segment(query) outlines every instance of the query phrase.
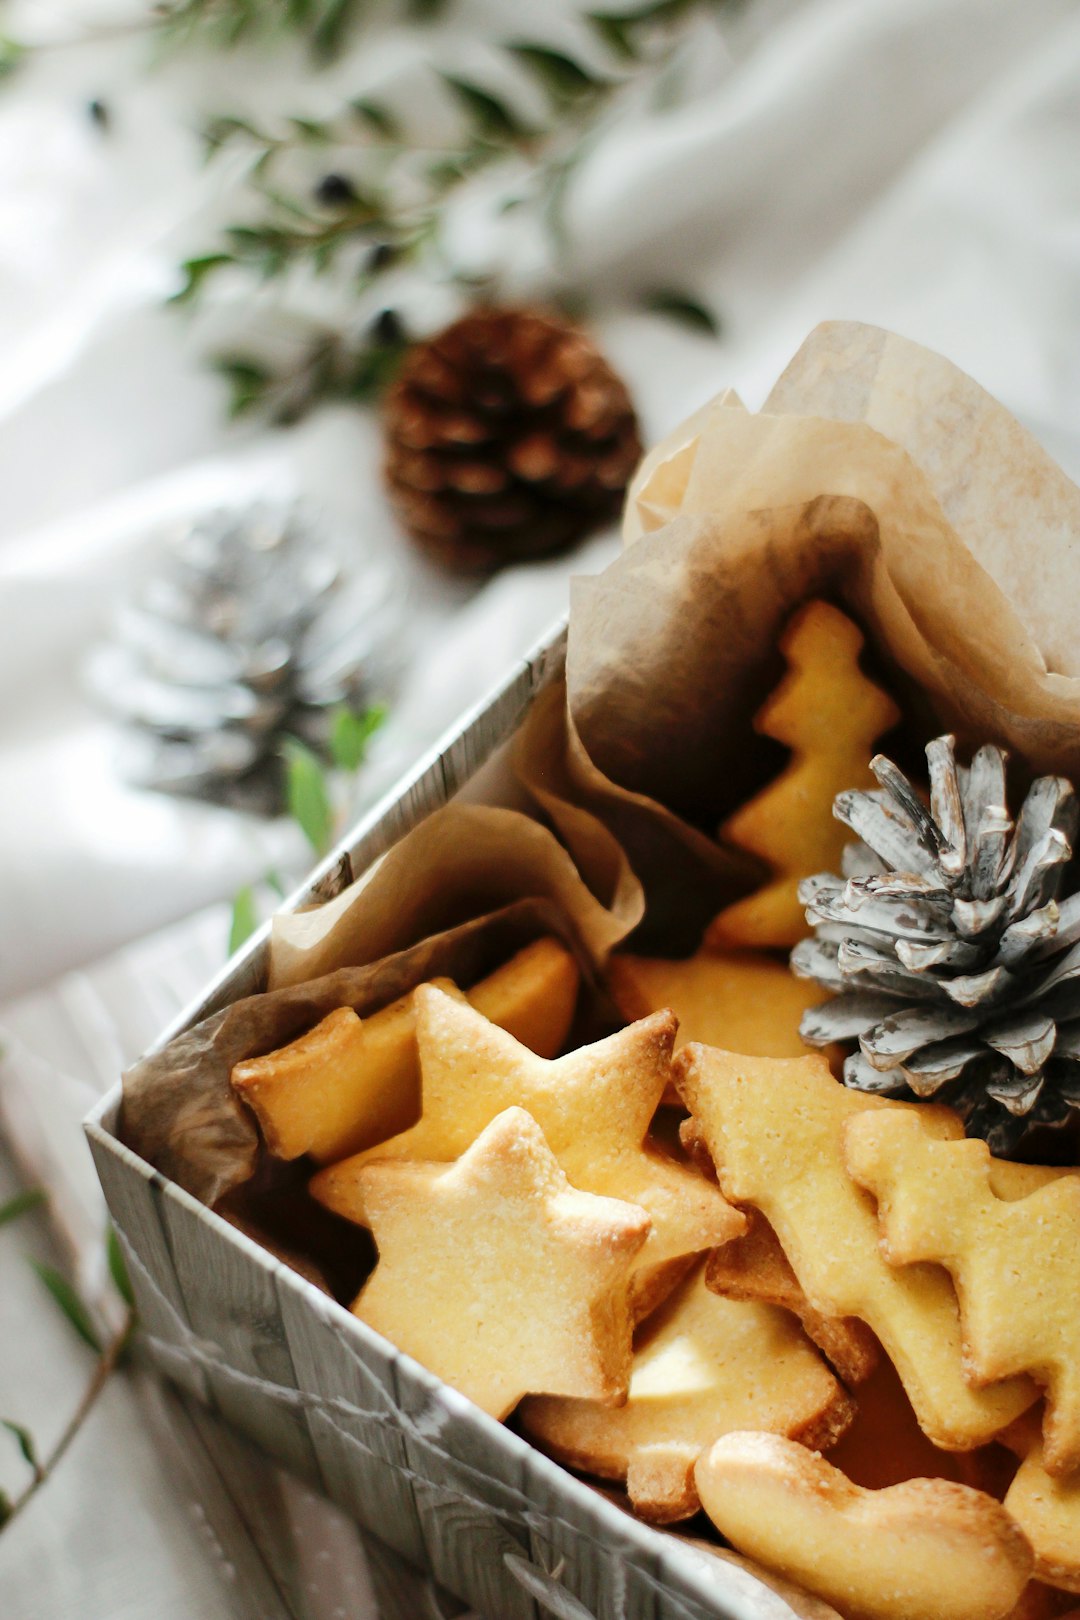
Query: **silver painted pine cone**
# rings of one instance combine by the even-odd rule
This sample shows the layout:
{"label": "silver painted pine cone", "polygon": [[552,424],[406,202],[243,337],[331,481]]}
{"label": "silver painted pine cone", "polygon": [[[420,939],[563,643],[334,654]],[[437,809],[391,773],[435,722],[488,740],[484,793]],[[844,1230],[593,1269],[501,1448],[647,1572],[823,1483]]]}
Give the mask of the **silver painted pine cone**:
{"label": "silver painted pine cone", "polygon": [[281,748],[291,736],[326,758],[331,725],[340,706],[358,710],[384,694],[400,653],[404,601],[397,573],[378,558],[346,562],[338,546],[293,505],[258,503],[249,507],[206,512],[169,539],[160,568],[117,614],[111,641],[96,649],[85,672],[94,696],[125,729],[120,771],[134,785],[200,797],[256,813],[275,814],[283,808]]}
{"label": "silver painted pine cone", "polygon": [[944,1102],[961,1112],[969,1136],[981,1136],[999,1157],[1015,1154],[1032,1127],[1064,1125],[1080,1103],[1080,891],[1058,896],[1076,880],[1070,864],[1079,819],[1076,795],[1066,779],[1046,776],[1033,783],[1014,825],[1007,809],[1005,755],[993,745],[980,748],[967,768],[957,763],[952,736],[929,743],[930,809],[901,771],[882,755],[871,761],[881,791],[841,793],[833,812],[860,840],[845,850],[842,877],[823,873],[803,882],[799,893],[816,936],[797,945],[790,960],[794,972],[836,993],[833,999],[805,1014],[800,1033],[811,1046],[858,1042],[844,1064],[844,1084],[863,1091]]}

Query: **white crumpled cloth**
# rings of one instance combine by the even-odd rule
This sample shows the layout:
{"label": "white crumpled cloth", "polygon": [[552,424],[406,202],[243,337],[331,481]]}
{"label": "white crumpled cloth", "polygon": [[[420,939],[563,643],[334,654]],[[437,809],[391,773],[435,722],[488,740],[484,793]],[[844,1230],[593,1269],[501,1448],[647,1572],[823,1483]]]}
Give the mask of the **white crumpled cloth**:
{"label": "white crumpled cloth", "polygon": [[[506,573],[472,596],[409,557],[377,490],[378,435],[369,415],[328,407],[291,432],[224,424],[221,387],[199,360],[196,328],[163,307],[178,258],[207,244],[220,213],[219,180],[202,168],[195,129],[211,111],[319,110],[321,96],[373,83],[421,50],[477,77],[491,58],[486,41],[564,30],[564,7],[458,0],[430,34],[389,24],[316,87],[293,50],[179,60],[148,70],[144,44],[127,36],[58,46],[0,88],[0,998],[20,995],[231,892],[269,867],[303,860],[293,831],[122,787],[112,768],[109,734],[82,697],[77,671],[125,584],[146,561],[154,528],[203,506],[273,489],[313,499],[356,543],[401,560],[413,596],[411,672],[375,753],[366,791],[373,792],[440,734],[563,609],[570,572],[598,567],[617,542],[603,536],[578,558]],[[690,102],[615,130],[593,151],[569,199],[572,263],[596,302],[598,336],[633,387],[650,440],[728,383],[753,407],[813,323],[837,316],[876,321],[940,349],[997,394],[1075,475],[1080,468],[1080,11],[1064,0],[749,0],[692,64]],[[133,1539],[108,1514],[81,1520],[76,1504],[120,1472],[146,1472],[139,1425],[116,1420],[71,1454],[67,1476],[0,1548],[0,1591],[14,1593],[17,1620],[143,1615],[153,1591],[155,1620],[212,1611],[179,1581],[175,1537]],[[50,1333],[30,1312],[0,1338],[3,1412],[55,1429],[61,1405]],[[8,6],[4,26],[47,28],[63,39],[105,17],[131,17],[135,0],[26,0]],[[674,282],[721,311],[724,336],[711,342],[634,308],[634,290]],[[543,254],[511,241],[523,293],[542,285]],[[0,1301],[22,1261],[9,1231],[0,1247]],[[108,133],[86,117],[91,96],[109,104]],[[0,1486],[15,1483],[16,1467],[0,1454]],[[499,250],[477,234],[476,255]]]}

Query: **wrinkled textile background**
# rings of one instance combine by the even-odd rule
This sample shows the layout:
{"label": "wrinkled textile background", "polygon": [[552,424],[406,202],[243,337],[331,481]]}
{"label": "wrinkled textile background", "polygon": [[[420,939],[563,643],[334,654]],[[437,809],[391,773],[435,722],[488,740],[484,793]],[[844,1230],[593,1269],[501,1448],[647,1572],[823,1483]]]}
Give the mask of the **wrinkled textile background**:
{"label": "wrinkled textile background", "polygon": [[[112,772],[108,735],[81,698],[76,671],[122,583],[147,560],[153,526],[209,503],[271,488],[314,498],[343,529],[380,551],[399,545],[375,484],[378,444],[370,418],[326,408],[292,433],[223,424],[221,387],[199,361],[192,329],[163,307],[178,259],[206,245],[220,212],[219,181],[202,169],[195,129],[204,115],[227,108],[319,110],[319,88],[296,93],[296,58],[179,60],[147,72],[145,46],[118,31],[109,41],[59,46],[0,90],[0,998],[24,993],[223,896],[270,865],[302,858],[288,830],[122,789]],[[602,309],[598,333],[637,395],[649,441],[729,383],[755,408],[812,324],[831,316],[871,320],[943,351],[997,395],[1076,477],[1080,462],[1080,10],[1058,0],[749,0],[729,26],[729,43],[696,54],[688,106],[615,132],[594,151],[569,200],[573,263]],[[141,1535],[129,1515],[148,1510],[136,1482],[156,1477],[145,1433],[118,1387],[17,1533],[0,1543],[0,1588],[18,1620],[120,1620],[224,1613],[212,1543],[161,1491]],[[365,791],[371,797],[487,687],[564,606],[571,571],[593,572],[616,548],[610,535],[573,560],[505,574],[475,595],[434,578],[400,551],[413,593],[413,657],[408,681],[376,752]],[[63,1323],[53,1324],[24,1281],[23,1238],[9,1227],[0,1240],[0,1391],[43,1440],[56,1430],[77,1373]],[[487,38],[538,32],[535,7],[462,0],[423,46],[462,71],[483,72]],[[636,289],[676,281],[721,311],[725,334],[715,344],[632,309]],[[23,0],[8,7],[12,33],[23,16],[67,39],[95,20],[131,15],[131,0]],[[391,32],[333,71],[330,87],[370,88],[416,46]],[[542,282],[542,259],[528,243],[510,244],[523,292]],[[85,115],[91,96],[109,103],[111,131],[98,132]],[[14,1487],[19,1459],[2,1454],[0,1485]],[[555,41],[562,23],[553,5],[543,21]]]}

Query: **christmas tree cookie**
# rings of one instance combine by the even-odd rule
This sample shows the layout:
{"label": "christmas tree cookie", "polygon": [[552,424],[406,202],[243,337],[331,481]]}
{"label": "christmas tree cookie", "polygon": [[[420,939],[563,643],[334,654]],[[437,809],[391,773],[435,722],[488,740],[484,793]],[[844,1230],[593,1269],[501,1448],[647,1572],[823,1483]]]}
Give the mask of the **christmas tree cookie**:
{"label": "christmas tree cookie", "polygon": [[792,947],[809,932],[798,895],[799,881],[821,870],[836,869],[848,834],[833,818],[833,801],[840,791],[873,786],[868,764],[878,738],[895,724],[900,714],[890,698],[866,678],[858,664],[864,637],[842,612],[824,601],[812,601],[800,610],[786,628],[780,644],[788,665],[787,674],[754,719],[758,732],[787,745],[793,754],[781,776],[735,813],[721,828],[721,837],[767,862],[774,874],[766,886],[729,907],[716,918],[705,938],[708,947]]}
{"label": "christmas tree cookie", "polygon": [[877,1198],[885,1258],[903,1274],[918,1263],[939,1263],[952,1274],[960,1298],[967,1355],[973,1376],[983,1384],[1028,1371],[1048,1388],[1044,1424],[1044,1461],[1049,1474],[1062,1476],[1080,1467],[1080,1176],[1065,1171],[1023,1198],[1009,1200],[998,1196],[993,1183],[994,1162],[985,1143],[977,1139],[939,1140],[927,1126],[932,1110],[914,1107],[857,1115],[848,1122],[844,1134],[845,1160],[851,1176]]}
{"label": "christmas tree cookie", "polygon": [[873,1330],[897,1370],[924,1433],[939,1447],[966,1451],[987,1442],[1036,1401],[1037,1389],[1029,1379],[1017,1377],[981,1389],[968,1385],[956,1296],[947,1273],[938,1265],[892,1268],[881,1255],[875,1207],[847,1173],[843,1153],[843,1127],[851,1117],[868,1109],[880,1114],[924,1113],[918,1106],[867,1097],[841,1086],[818,1056],[792,1060],[750,1059],[691,1044],[676,1058],[676,1084],[716,1164],[722,1188],[733,1201],[754,1206],[767,1217],[810,1305],[827,1316],[859,1318]]}

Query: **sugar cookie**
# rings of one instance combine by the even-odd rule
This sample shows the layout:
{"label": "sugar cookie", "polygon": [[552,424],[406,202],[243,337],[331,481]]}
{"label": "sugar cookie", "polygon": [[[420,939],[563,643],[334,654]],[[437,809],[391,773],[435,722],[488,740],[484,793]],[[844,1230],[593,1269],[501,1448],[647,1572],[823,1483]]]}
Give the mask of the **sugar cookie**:
{"label": "sugar cookie", "polygon": [[[320,1163],[331,1163],[405,1130],[420,1114],[420,1090],[413,991],[363,1020],[350,1008],[337,1008],[306,1034],[283,1048],[234,1066],[231,1083],[257,1114],[268,1149],[276,1158],[293,1159],[307,1152]],[[575,1009],[580,973],[572,954],[553,937],[531,943],[467,992],[465,999],[539,1055],[554,1058],[564,1044]],[[431,981],[450,995],[462,996],[449,979]]]}
{"label": "sugar cookie", "polygon": [[1022,1460],[1004,1494],[1005,1506],[1027,1536],[1035,1554],[1037,1576],[1057,1589],[1080,1593],[1080,1471],[1063,1478],[1054,1478],[1046,1471],[1039,1412],[1037,1408],[1016,1421],[1001,1437],[1003,1444]]}
{"label": "sugar cookie", "polygon": [[867,679],[858,666],[864,636],[843,613],[824,601],[811,601],[788,624],[779,643],[790,668],[754,719],[756,731],[790,746],[793,756],[781,775],[735,813],[721,829],[721,837],[769,862],[774,874],[769,884],[723,911],[706,934],[707,946],[791,947],[809,932],[797,891],[800,880],[820,871],[836,870],[848,832],[833,819],[832,806],[838,792],[875,785],[868,766],[877,739],[897,722],[900,713],[890,698]]}
{"label": "sugar cookie", "polygon": [[950,1481],[917,1478],[875,1492],[856,1486],[826,1460],[792,1441],[772,1434],[738,1433],[721,1439],[697,1462],[695,1475],[703,1506],[719,1530],[736,1548],[863,1620],[1005,1620],[1020,1598],[1032,1574],[1033,1557],[1025,1537],[1002,1506],[984,1493]]}
{"label": "sugar cookie", "polygon": [[960,1297],[964,1336],[972,1373],[980,1382],[1028,1371],[1048,1387],[1043,1439],[1045,1467],[1057,1477],[1080,1468],[1080,1178],[1065,1172],[1021,1198],[1008,1201],[995,1194],[993,1177],[1009,1174],[980,1139],[943,1140],[932,1134],[919,1108],[861,1113],[848,1121],[844,1134],[845,1161],[853,1178],[877,1198],[884,1256],[896,1267],[933,1261],[949,1269]]}
{"label": "sugar cookie", "polygon": [[690,1044],[676,1060],[676,1082],[716,1162],[723,1189],[734,1202],[752,1204],[767,1216],[811,1306],[827,1316],[860,1318],[873,1330],[898,1372],[924,1431],[936,1445],[961,1451],[985,1443],[1036,1400],[1037,1391],[1030,1379],[1020,1378],[975,1390],[966,1382],[957,1300],[947,1273],[936,1265],[893,1270],[880,1254],[874,1203],[854,1184],[843,1165],[841,1133],[845,1120],[870,1106],[878,1113],[918,1112],[918,1105],[903,1105],[849,1091],[836,1081],[819,1056],[793,1060],[749,1059]]}
{"label": "sugar cookie", "polygon": [[610,960],[605,974],[617,1007],[628,1022],[670,1006],[680,1021],[676,1049],[692,1040],[751,1055],[790,1057],[805,1055],[808,1048],[798,1032],[803,1013],[822,1002],[821,987],[795,977],[785,963],[761,953],[701,949],[689,958],[678,961],[616,953]]}
{"label": "sugar cookie", "polygon": [[752,1299],[778,1306],[796,1315],[807,1335],[826,1356],[844,1383],[850,1387],[864,1382],[873,1373],[881,1359],[879,1346],[872,1332],[858,1319],[827,1316],[811,1307],[771,1227],[758,1210],[747,1211],[747,1233],[710,1253],[705,1277],[709,1288],[731,1299]]}
{"label": "sugar cookie", "polygon": [[626,1396],[631,1356],[629,1282],[632,1264],[648,1235],[649,1218],[640,1207],[573,1189],[548,1147],[538,1124],[521,1108],[500,1112],[454,1165],[372,1160],[358,1171],[355,1183],[357,1216],[371,1229],[380,1256],[374,1271],[351,1308],[358,1317],[497,1418],[505,1418],[525,1393],[541,1391],[614,1402]]}

